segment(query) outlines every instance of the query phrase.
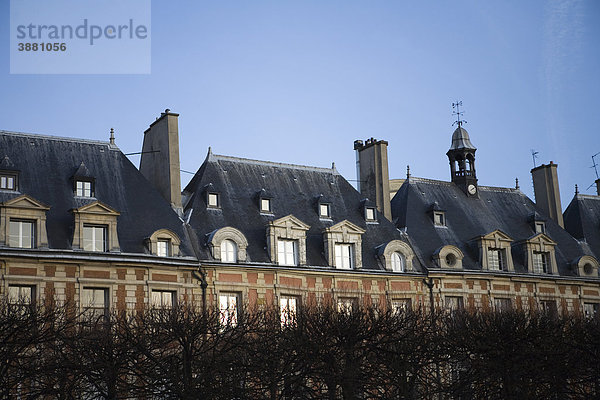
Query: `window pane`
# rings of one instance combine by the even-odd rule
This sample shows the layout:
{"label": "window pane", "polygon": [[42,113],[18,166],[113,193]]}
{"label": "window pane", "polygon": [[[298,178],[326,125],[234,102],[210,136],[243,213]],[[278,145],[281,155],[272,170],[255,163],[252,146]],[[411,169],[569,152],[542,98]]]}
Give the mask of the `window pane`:
{"label": "window pane", "polygon": [[152,290],[151,297],[151,302],[153,307],[160,308],[171,308],[175,302],[176,292],[168,290]]}
{"label": "window pane", "polygon": [[405,312],[411,309],[411,300],[409,299],[394,299],[396,300],[392,300],[391,307],[392,305],[392,311],[395,313]]}
{"label": "window pane", "polygon": [[106,228],[98,226],[84,226],[83,231],[83,246],[84,250],[89,251],[97,251],[101,252],[106,250]]}
{"label": "window pane", "polygon": [[157,255],[160,256],[165,257],[169,256],[170,241],[168,240],[158,240],[157,243]]}
{"label": "window pane", "polygon": [[330,216],[329,209],[329,205],[327,204],[320,204],[320,208],[319,206],[320,212],[320,216],[324,217],[328,217]]}
{"label": "window pane", "polygon": [[261,199],[261,211],[271,211],[270,200],[271,199]]}
{"label": "window pane", "polygon": [[463,298],[458,296],[447,296],[445,299],[446,304],[446,308],[450,310],[458,310],[463,308]]}
{"label": "window pane", "polygon": [[503,256],[504,254],[502,249],[497,249],[491,248],[489,249],[488,250],[488,268],[491,270],[503,270],[504,268],[504,258]]}
{"label": "window pane", "polygon": [[28,286],[10,285],[8,288],[8,301],[13,304],[31,304],[33,300],[34,296],[34,286]]}
{"label": "window pane", "polygon": [[226,262],[237,262],[237,244],[230,239],[226,239],[221,242],[221,261]]}
{"label": "window pane", "polygon": [[281,322],[282,326],[288,326],[295,321],[296,314],[297,310],[298,302],[297,298],[292,296],[282,296],[280,299],[280,314]]}
{"label": "window pane", "polygon": [[394,252],[392,255],[392,270],[395,272],[404,272],[405,268],[406,260],[404,255],[398,252]]}
{"label": "window pane", "polygon": [[34,223],[30,221],[13,221],[11,220],[9,225],[9,246],[12,247],[29,248],[33,248],[35,243],[34,238]]}
{"label": "window pane", "polygon": [[366,219],[369,220],[375,220],[375,211],[374,209],[369,207],[370,208],[366,208]]}
{"label": "window pane", "polygon": [[209,193],[208,196],[208,205],[212,207],[218,207],[219,204],[218,199],[218,194],[213,193]]}
{"label": "window pane", "polygon": [[353,266],[353,244],[336,244],[334,248],[335,252],[335,267],[343,269],[351,269]]}
{"label": "window pane", "polygon": [[278,257],[278,265],[289,265],[291,266],[298,265],[297,256],[297,241],[293,240],[288,240],[278,239],[277,245]]}
{"label": "window pane", "polygon": [[220,323],[224,326],[237,326],[238,308],[238,295],[234,293],[222,293],[219,297]]}

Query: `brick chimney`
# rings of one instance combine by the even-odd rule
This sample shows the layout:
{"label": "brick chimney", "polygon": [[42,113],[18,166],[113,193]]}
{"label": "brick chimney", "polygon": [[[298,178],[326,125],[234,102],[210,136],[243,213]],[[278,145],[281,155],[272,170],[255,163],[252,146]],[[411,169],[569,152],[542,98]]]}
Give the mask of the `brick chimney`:
{"label": "brick chimney", "polygon": [[391,211],[388,162],[387,151],[388,142],[383,140],[379,141],[372,137],[364,142],[361,140],[354,141],[354,148],[356,152],[357,162],[357,171],[358,189],[362,196],[368,198],[376,204],[377,208],[388,220],[392,220]]}
{"label": "brick chimney", "polygon": [[157,188],[160,193],[171,205],[180,214],[182,210],[180,171],[178,130],[178,118],[179,114],[173,113],[167,108],[150,126],[144,133],[144,138],[140,166],[140,172]]}
{"label": "brick chimney", "polygon": [[557,169],[558,165],[550,161],[550,165],[545,165],[543,164],[531,170],[533,180],[536,205],[550,217],[557,222],[560,226],[564,228],[562,209],[559,189]]}

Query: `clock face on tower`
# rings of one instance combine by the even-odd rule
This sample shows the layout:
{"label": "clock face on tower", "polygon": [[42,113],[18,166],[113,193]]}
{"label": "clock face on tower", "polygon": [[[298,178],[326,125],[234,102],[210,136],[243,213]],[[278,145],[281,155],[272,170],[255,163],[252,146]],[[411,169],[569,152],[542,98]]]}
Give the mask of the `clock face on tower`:
{"label": "clock face on tower", "polygon": [[469,184],[467,188],[469,194],[474,195],[476,194],[477,190],[477,189],[474,184]]}

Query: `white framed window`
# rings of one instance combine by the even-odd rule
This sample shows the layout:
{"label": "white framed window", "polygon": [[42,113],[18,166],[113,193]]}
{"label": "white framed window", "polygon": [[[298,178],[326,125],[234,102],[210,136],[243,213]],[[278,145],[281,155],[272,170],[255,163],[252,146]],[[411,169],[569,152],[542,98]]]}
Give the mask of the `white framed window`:
{"label": "white framed window", "polygon": [[412,304],[411,299],[405,298],[401,299],[393,299],[391,302],[391,307],[393,312],[396,313],[400,313],[408,311],[412,309]]}
{"label": "white framed window", "polygon": [[107,235],[107,230],[106,226],[98,225],[83,225],[83,249],[86,251],[90,251],[101,252],[106,251]]}
{"label": "white framed window", "polygon": [[88,181],[83,181],[77,180],[76,183],[75,192],[76,196],[85,197],[92,197],[93,195],[92,186],[92,182]]}
{"label": "white framed window", "polygon": [[495,309],[498,311],[507,311],[511,309],[512,307],[511,299],[509,298],[495,298],[494,301]]}
{"label": "white framed window", "polygon": [[533,252],[533,272],[537,274],[546,274],[550,272],[548,266],[548,253],[544,252]]}
{"label": "white framed window", "polygon": [[293,325],[296,319],[297,312],[300,304],[299,298],[295,296],[282,295],[279,302],[280,304],[280,312],[281,324],[283,327]]}
{"label": "white framed window", "polygon": [[9,247],[28,248],[35,248],[35,222],[27,220],[12,220],[11,218],[9,229]]}
{"label": "white framed window", "polygon": [[460,310],[464,308],[464,304],[463,297],[461,296],[446,296],[445,299],[445,305],[447,310],[453,311]]}
{"label": "white framed window", "polygon": [[22,305],[33,304],[35,301],[35,286],[29,285],[9,285],[8,290],[8,302],[12,304],[24,304]]}
{"label": "white framed window", "polygon": [[163,257],[168,257],[170,256],[170,252],[171,242],[169,239],[158,239],[157,242],[157,255]]}
{"label": "white framed window", "polygon": [[9,190],[13,190],[13,191],[17,190],[17,180],[15,175],[11,174],[0,173],[0,189]]}
{"label": "white framed window", "polygon": [[228,326],[233,327],[237,325],[239,313],[239,309],[240,297],[238,293],[223,293],[223,292],[219,294],[219,300],[220,322],[222,326]]}
{"label": "white framed window", "polygon": [[176,303],[176,292],[171,290],[154,290],[153,288],[151,295],[151,303],[153,307],[160,308],[172,308]]}
{"label": "white framed window", "polygon": [[594,318],[598,315],[598,311],[600,308],[600,304],[598,303],[586,303],[588,302],[584,303],[584,314],[585,318]]}
{"label": "white framed window", "polygon": [[328,218],[331,216],[330,211],[330,204],[324,203],[320,203],[319,206],[319,216],[323,218]]}
{"label": "white framed window", "polygon": [[504,270],[505,268],[504,250],[496,248],[488,248],[488,268],[491,270]]}
{"label": "white framed window", "polygon": [[221,262],[230,262],[232,263],[237,262],[237,254],[238,252],[237,245],[232,239],[226,239],[222,241],[220,246],[221,250]]}
{"label": "white framed window", "polygon": [[352,269],[354,266],[354,244],[336,243],[334,251],[335,251],[335,267],[342,269]]}
{"label": "white framed window", "polygon": [[260,198],[260,210],[261,212],[270,213],[271,211],[271,199],[267,198]]}
{"label": "white framed window", "polygon": [[376,212],[374,207],[366,207],[365,210],[365,219],[368,221],[375,221],[376,219]]}
{"label": "white framed window", "polygon": [[107,288],[83,287],[81,294],[81,306],[84,311],[95,316],[105,316],[108,314],[109,304],[109,292]]}
{"label": "white framed window", "polygon": [[338,312],[345,313],[349,313],[353,311],[357,306],[358,302],[356,298],[345,297],[342,297],[338,298],[337,303]]}
{"label": "white framed window", "polygon": [[208,207],[215,208],[221,207],[220,206],[220,197],[218,193],[208,193],[207,200]]}
{"label": "white framed window", "polygon": [[535,224],[535,232],[538,233],[545,233],[546,229],[545,228],[545,223],[541,221],[536,221]]}
{"label": "white framed window", "polygon": [[294,266],[298,265],[298,261],[297,240],[277,239],[277,246],[278,256],[277,260],[279,265],[283,265]]}
{"label": "white framed window", "polygon": [[434,225],[439,226],[444,226],[446,225],[446,221],[444,212],[440,211],[435,211],[433,214],[434,221]]}
{"label": "white framed window", "polygon": [[393,253],[392,254],[391,261],[392,267],[392,271],[397,272],[405,272],[406,270],[406,257],[401,253],[397,251]]}

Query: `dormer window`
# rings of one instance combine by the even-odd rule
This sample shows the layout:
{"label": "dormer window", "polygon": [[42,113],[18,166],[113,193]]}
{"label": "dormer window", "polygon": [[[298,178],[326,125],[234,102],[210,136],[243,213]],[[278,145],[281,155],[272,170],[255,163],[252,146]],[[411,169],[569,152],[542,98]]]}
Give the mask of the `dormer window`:
{"label": "dormer window", "polygon": [[270,213],[272,212],[271,207],[271,199],[267,198],[261,198],[260,201],[260,211],[264,213]]}
{"label": "dormer window", "polygon": [[539,213],[535,212],[528,216],[528,221],[530,225],[536,234],[537,234],[541,233],[546,234],[546,229],[545,218],[540,215]]}
{"label": "dormer window", "polygon": [[0,189],[16,191],[17,189],[17,175],[13,173],[1,172],[0,173]]}
{"label": "dormer window", "polygon": [[75,182],[75,195],[81,197],[93,197],[93,181],[77,180]]}
{"label": "dormer window", "polygon": [[365,220],[368,221],[376,221],[376,212],[374,207],[366,207],[365,210]]}
{"label": "dormer window", "polygon": [[436,211],[433,213],[434,225],[439,226],[445,226],[446,224],[445,213],[442,211]]}
{"label": "dormer window", "polygon": [[535,232],[538,233],[544,233],[546,232],[545,223],[546,222],[540,221],[536,221],[535,224]]}
{"label": "dormer window", "polygon": [[208,193],[207,196],[207,204],[209,208],[220,208],[220,195],[217,193],[212,192],[214,193]]}
{"label": "dormer window", "polygon": [[158,239],[157,242],[157,255],[163,257],[169,257],[170,255],[170,250],[171,244],[169,239]]}
{"label": "dormer window", "polygon": [[331,217],[330,210],[330,204],[326,203],[320,203],[319,206],[319,216],[322,218],[329,218]]}

